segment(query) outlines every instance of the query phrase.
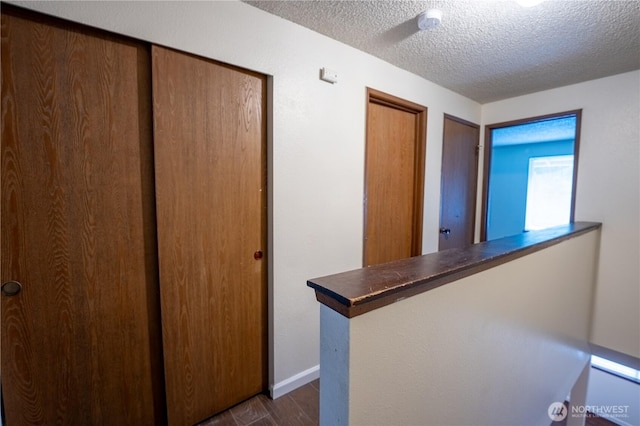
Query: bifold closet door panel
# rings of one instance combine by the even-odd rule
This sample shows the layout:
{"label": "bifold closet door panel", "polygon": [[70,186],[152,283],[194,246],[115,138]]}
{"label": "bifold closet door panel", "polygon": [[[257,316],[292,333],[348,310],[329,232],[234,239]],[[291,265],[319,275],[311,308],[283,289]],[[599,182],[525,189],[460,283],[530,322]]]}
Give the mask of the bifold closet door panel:
{"label": "bifold closet door panel", "polygon": [[267,378],[266,254],[266,180],[265,80],[262,76],[168,49],[154,46],[152,50],[155,169],[162,322],[168,414],[169,424],[192,424],[265,390]]}
{"label": "bifold closet door panel", "polygon": [[68,23],[31,14],[3,5],[2,23],[1,282],[16,281],[22,285],[20,293],[2,293],[2,391],[7,425],[161,424],[164,420],[164,406],[155,238],[150,97],[150,48]]}

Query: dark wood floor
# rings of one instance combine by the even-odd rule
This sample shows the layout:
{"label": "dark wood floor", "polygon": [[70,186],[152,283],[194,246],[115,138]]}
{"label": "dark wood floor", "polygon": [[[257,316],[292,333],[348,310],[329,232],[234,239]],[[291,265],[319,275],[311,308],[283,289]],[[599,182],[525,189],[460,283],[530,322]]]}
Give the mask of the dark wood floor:
{"label": "dark wood floor", "polygon": [[[201,423],[199,426],[212,426],[216,425],[229,426],[259,426],[263,425],[290,426],[311,426],[319,424],[319,380],[316,380],[275,400],[261,394]],[[616,426],[616,424],[595,415],[586,417],[586,426]],[[553,422],[552,426],[566,425],[566,419],[562,422]]]}
{"label": "dark wood floor", "polygon": [[259,426],[263,425],[290,426],[311,426],[319,424],[319,380],[316,380],[274,400],[265,395],[259,395],[203,422],[199,426],[227,425],[232,426]]}

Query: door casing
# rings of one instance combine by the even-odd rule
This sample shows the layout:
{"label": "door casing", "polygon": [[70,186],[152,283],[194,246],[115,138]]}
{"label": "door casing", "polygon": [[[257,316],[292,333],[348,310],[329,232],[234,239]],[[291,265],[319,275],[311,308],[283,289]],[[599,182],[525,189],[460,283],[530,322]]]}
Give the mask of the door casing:
{"label": "door casing", "polygon": [[363,265],[367,266],[422,254],[422,235],[427,113],[426,107],[402,99],[376,90],[367,88],[367,119],[365,165]]}

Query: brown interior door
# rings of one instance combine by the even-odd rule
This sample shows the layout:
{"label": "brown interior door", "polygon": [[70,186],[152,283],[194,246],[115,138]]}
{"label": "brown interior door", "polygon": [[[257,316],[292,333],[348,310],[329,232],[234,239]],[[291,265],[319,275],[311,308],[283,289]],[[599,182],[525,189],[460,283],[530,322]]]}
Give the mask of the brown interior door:
{"label": "brown interior door", "polygon": [[[75,28],[50,20],[44,21],[3,5],[2,23],[1,282],[18,281],[23,290],[15,295],[2,294],[2,389],[7,425],[48,424],[86,425],[91,424],[157,424],[163,422],[163,386],[155,253],[151,143],[150,89],[149,52],[145,46]],[[18,285],[10,284],[4,290],[14,290]]]}
{"label": "brown interior door", "polygon": [[439,250],[463,247],[473,244],[474,240],[478,154],[477,149],[479,141],[479,126],[445,114],[444,120],[441,188],[441,198]]}
{"label": "brown interior door", "polygon": [[152,51],[153,75],[155,166],[164,353],[169,424],[181,425],[192,424],[265,390],[267,378],[266,258],[262,254],[266,247],[266,176],[265,77],[193,56],[154,46]]}
{"label": "brown interior door", "polygon": [[409,257],[421,254],[423,197],[424,163],[426,136],[426,108],[380,92],[368,89],[366,157],[365,166],[364,239],[363,265],[367,266]]}

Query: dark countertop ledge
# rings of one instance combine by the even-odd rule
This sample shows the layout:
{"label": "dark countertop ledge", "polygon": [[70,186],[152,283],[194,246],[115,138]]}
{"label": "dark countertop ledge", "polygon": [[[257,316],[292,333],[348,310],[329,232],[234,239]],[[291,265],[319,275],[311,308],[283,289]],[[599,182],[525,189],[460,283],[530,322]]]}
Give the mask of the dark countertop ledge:
{"label": "dark countertop ledge", "polygon": [[538,251],[566,240],[600,228],[602,224],[594,222],[576,222],[570,224],[538,231],[532,231],[508,237],[476,244],[460,249],[452,249],[428,254],[308,280],[307,285],[315,290],[317,300],[346,317],[351,318],[411,296],[421,293]]}

